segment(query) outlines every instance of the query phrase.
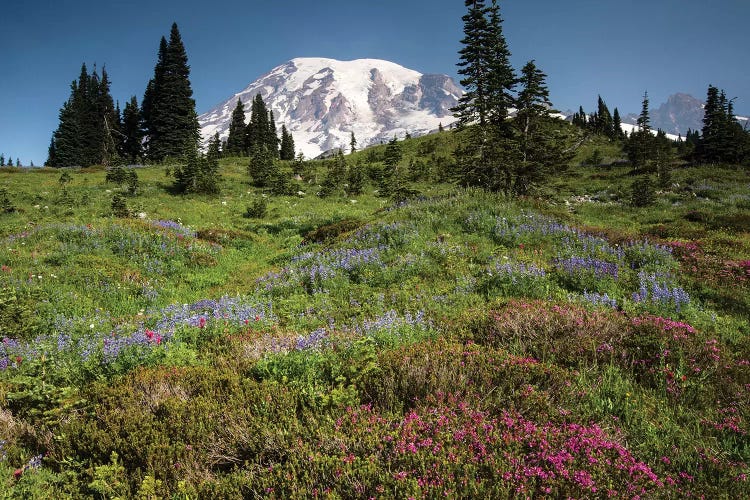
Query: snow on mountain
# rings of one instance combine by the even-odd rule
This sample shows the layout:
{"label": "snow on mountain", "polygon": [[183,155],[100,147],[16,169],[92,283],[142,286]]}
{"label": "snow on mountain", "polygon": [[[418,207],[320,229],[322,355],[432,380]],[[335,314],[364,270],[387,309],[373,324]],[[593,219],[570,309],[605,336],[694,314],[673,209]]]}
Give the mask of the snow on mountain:
{"label": "snow on mountain", "polygon": [[323,58],[296,58],[272,70],[209,111],[199,116],[202,138],[208,139],[218,132],[221,139],[227,138],[232,113],[240,98],[245,106],[246,115],[245,122],[249,121],[251,100],[259,93],[269,109],[273,111],[278,129],[284,124],[293,135],[297,152],[301,151],[307,158],[314,158],[325,152],[340,147],[348,150],[351,133],[354,132],[359,148],[407,134],[422,135],[455,122],[449,108],[454,107],[463,92],[447,75],[425,75],[391,62],[374,59],[363,59],[345,61]]}

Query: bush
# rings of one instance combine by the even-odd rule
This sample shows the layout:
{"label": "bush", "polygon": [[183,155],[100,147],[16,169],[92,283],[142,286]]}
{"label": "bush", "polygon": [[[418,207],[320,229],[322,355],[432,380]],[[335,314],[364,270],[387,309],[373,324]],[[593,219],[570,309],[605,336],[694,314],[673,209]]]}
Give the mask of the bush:
{"label": "bush", "polygon": [[131,215],[125,199],[121,194],[117,193],[113,195],[111,205],[112,214],[116,217],[121,218],[127,218]]}
{"label": "bush", "polygon": [[253,204],[247,207],[243,217],[248,218],[260,219],[265,217],[267,214],[267,203],[266,199],[261,197],[256,199]]}
{"label": "bush", "polygon": [[631,188],[631,205],[638,208],[652,205],[655,201],[655,194],[653,184],[649,176],[645,176],[633,182]]}

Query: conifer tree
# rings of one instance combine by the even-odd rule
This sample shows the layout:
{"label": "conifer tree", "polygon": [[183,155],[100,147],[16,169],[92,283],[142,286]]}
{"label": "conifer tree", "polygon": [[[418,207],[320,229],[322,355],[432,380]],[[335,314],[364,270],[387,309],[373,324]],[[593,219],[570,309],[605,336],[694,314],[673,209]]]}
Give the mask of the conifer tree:
{"label": "conifer tree", "polygon": [[621,117],[618,108],[615,108],[613,115],[613,139],[619,140],[623,138],[623,134]]}
{"label": "conifer tree", "polygon": [[232,114],[229,130],[229,134],[227,139],[226,152],[227,156],[241,156],[246,153],[245,144],[246,129],[244,104],[241,99],[238,99],[237,104]]}
{"label": "conifer tree", "polygon": [[294,160],[295,156],[295,149],[294,140],[292,134],[288,132],[285,125],[282,124],[282,133],[280,149],[280,160],[290,161]]}
{"label": "conifer tree", "polygon": [[245,147],[252,155],[254,149],[261,149],[264,147],[269,150],[268,152],[272,154],[270,150],[270,145],[268,140],[270,127],[269,120],[269,113],[261,95],[257,94],[253,100],[251,107],[251,113],[250,120],[246,128],[246,140]]}
{"label": "conifer tree", "polygon": [[339,149],[334,158],[329,164],[328,172],[321,186],[321,190],[319,194],[322,197],[335,196],[333,195],[343,196],[346,194],[345,185],[347,178],[347,165],[346,160],[341,149]]}
{"label": "conifer tree", "polygon": [[6,166],[5,165],[5,159],[4,155],[0,154],[0,167]]}
{"label": "conifer tree", "polygon": [[273,156],[265,144],[252,146],[250,157],[250,162],[248,166],[248,172],[254,185],[258,187],[265,187],[269,186],[271,180],[274,176],[276,167]]}
{"label": "conifer tree", "polygon": [[122,134],[123,138],[121,148],[121,155],[129,161],[133,163],[137,162],[143,155],[142,140],[143,142],[143,132],[141,126],[141,113],[136,96],[132,96],[129,102],[126,103],[123,113],[122,126]]}
{"label": "conifer tree", "polygon": [[601,96],[598,96],[597,111],[596,132],[607,137],[612,138],[614,137],[614,132],[613,119],[609,110],[609,109]]}
{"label": "conifer tree", "polygon": [[650,170],[654,154],[654,137],[650,131],[649,101],[647,91],[643,97],[642,110],[637,121],[638,129],[632,133],[628,141],[626,149],[630,162],[637,170],[646,171]]}
{"label": "conifer tree", "polygon": [[349,187],[349,194],[354,195],[358,195],[362,194],[364,186],[365,178],[365,174],[364,169],[361,164],[357,163],[350,166],[347,178],[347,182]]}
{"label": "conifer tree", "polygon": [[[551,104],[546,83],[546,75],[536,67],[533,59],[523,67],[519,81],[521,88],[516,103],[518,112],[515,123],[518,130],[520,159],[517,167],[509,174],[513,179],[512,192],[517,195],[526,195],[543,180],[550,168],[565,164],[568,159],[562,149],[564,143],[556,136],[554,126],[550,121],[549,112]],[[505,185],[504,190],[508,191],[512,186]]]}
{"label": "conifer tree", "polygon": [[355,135],[353,131],[351,131],[350,144],[350,153],[354,153],[356,151],[357,141]]}
{"label": "conifer tree", "polygon": [[177,24],[173,23],[168,44],[163,37],[159,50],[159,57],[154,72],[154,77],[147,88],[144,98],[144,117],[146,121],[148,156],[153,161],[161,161],[168,157],[182,158],[187,154],[192,155],[199,138],[199,129],[189,76],[190,71],[186,53]]}

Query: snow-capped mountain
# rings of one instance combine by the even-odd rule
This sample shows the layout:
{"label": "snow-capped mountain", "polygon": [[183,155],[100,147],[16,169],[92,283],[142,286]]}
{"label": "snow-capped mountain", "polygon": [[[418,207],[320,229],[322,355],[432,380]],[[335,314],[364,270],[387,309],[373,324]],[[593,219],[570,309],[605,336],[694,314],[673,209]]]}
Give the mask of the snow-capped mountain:
{"label": "snow-capped mountain", "polygon": [[[661,104],[659,108],[650,110],[651,126],[655,129],[660,129],[671,135],[685,137],[688,129],[701,131],[703,126],[704,110],[704,102],[688,94],[678,93],[670,96],[666,103]],[[635,114],[630,114],[623,120],[623,124],[635,125],[639,116]],[[749,122],[747,117],[736,116],[737,121],[744,126]]]}
{"label": "snow-capped mountain", "polygon": [[437,129],[441,123],[446,126],[455,121],[450,110],[457,102],[463,92],[447,75],[425,75],[391,62],[374,59],[363,59],[344,61],[322,58],[296,58],[274,69],[209,111],[199,116],[202,137],[206,139],[218,132],[221,139],[227,138],[232,113],[240,98],[245,106],[246,122],[250,120],[250,102],[259,93],[269,109],[273,111],[278,129],[283,123],[292,134],[297,152],[301,151],[308,159],[335,148],[348,149],[352,131],[360,148],[377,142],[389,140],[394,136],[421,135]]}

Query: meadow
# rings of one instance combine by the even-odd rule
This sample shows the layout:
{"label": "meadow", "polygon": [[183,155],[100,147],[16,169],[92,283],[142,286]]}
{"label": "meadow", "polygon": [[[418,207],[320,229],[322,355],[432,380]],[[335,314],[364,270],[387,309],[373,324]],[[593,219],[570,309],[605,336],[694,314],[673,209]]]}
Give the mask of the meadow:
{"label": "meadow", "polygon": [[[308,161],[293,196],[272,196],[248,184],[246,158],[223,159],[221,196],[172,196],[170,166],[139,167],[137,193],[125,197],[132,218],[113,217],[111,200],[122,188],[106,181],[104,168],[71,170],[67,181],[57,169],[0,169],[0,335],[0,498],[535,498],[741,498],[750,496],[750,187],[749,170],[730,166],[679,166],[653,207],[631,208],[629,166],[613,162],[620,153],[605,142],[588,144],[567,171],[557,174],[540,197],[513,199],[438,182],[450,162],[451,132],[404,141],[404,164],[431,172],[432,181],[415,183],[416,196],[398,203],[380,197],[370,183],[358,197],[316,197],[327,163]],[[346,158],[377,168],[385,147],[374,147]],[[580,166],[595,147],[604,152],[605,165]],[[266,214],[248,213],[261,203]]]}

